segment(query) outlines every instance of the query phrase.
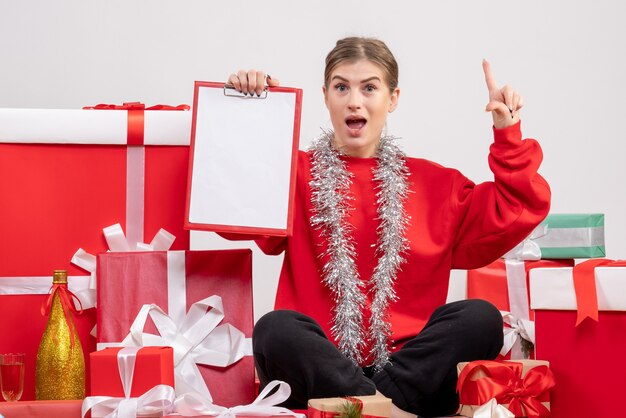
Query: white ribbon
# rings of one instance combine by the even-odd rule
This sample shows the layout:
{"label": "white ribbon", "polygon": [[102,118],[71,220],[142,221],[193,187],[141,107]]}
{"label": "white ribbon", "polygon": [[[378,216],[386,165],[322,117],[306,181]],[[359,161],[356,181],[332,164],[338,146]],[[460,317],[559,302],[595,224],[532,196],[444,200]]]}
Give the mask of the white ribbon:
{"label": "white ribbon", "polygon": [[518,318],[509,312],[501,311],[504,323],[509,325],[511,327],[504,327],[504,342],[500,354],[504,356],[510,351],[511,353],[511,359],[523,359],[524,357],[521,348],[521,338],[522,338],[535,344],[535,325],[534,321]]}
{"label": "white ribbon", "polygon": [[[291,390],[288,384],[282,381],[273,381],[268,384],[254,401],[250,404],[227,408],[220,406],[214,404],[199,394],[191,392],[180,396],[175,400],[175,412],[182,416],[205,416],[210,415],[216,418],[234,418],[237,416],[265,416],[286,415],[304,418],[305,414],[299,414],[282,407],[274,406],[287,400],[290,396]],[[276,391],[271,395],[268,394],[278,387]]]}
{"label": "white ribbon", "polygon": [[[0,277],[0,295],[20,295],[49,294],[51,285],[51,276],[19,276],[17,277]],[[80,299],[83,309],[91,308],[90,300],[84,297],[89,286],[89,283],[86,276],[68,276],[68,288]]]}
{"label": "white ribbon", "polygon": [[502,258],[517,260],[541,260],[541,250],[540,245],[535,241],[544,236],[548,233],[548,226],[545,224],[541,224],[536,227],[530,235],[520,243],[504,255]]}
{"label": "white ribbon", "polygon": [[499,405],[495,399],[491,399],[491,400],[477,408],[473,414],[473,418],[513,418],[516,416],[509,411],[505,406]]}
{"label": "white ribbon", "polygon": [[[156,305],[144,305],[131,326],[130,332],[121,343],[122,346],[170,346],[174,349],[175,383],[177,394],[192,392],[198,392],[207,399],[212,400],[210,392],[200,373],[197,364],[202,364],[221,367],[226,367],[238,361],[244,356],[252,355],[251,339],[246,337],[241,331],[229,324],[217,325],[224,319],[224,312],[221,297],[214,295],[197,302],[192,305],[182,322],[176,323]],[[160,335],[151,334],[142,332],[148,317],[152,319]]]}
{"label": "white ribbon", "polygon": [[136,357],[140,347],[126,347],[118,352],[118,370],[124,393],[124,397],[95,396],[85,398],[82,405],[82,418],[91,410],[91,416],[94,418],[134,418],[139,415],[154,414],[159,414],[163,415],[169,413],[172,409],[174,403],[175,397],[174,389],[170,386],[166,385],[157,385],[136,399],[130,397]]}

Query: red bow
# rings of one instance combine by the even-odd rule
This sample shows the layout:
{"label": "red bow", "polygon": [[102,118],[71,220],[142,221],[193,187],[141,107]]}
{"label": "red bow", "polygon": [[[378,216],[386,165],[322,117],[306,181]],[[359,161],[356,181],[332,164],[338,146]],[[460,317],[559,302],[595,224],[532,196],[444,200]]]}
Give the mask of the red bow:
{"label": "red bow", "polygon": [[[60,301],[68,327],[70,332],[71,346],[74,346],[74,336],[75,330],[72,325],[73,323],[70,312],[74,312],[78,315],[82,314],[83,310],[81,301],[75,294],[68,289],[67,284],[53,284],[49,292],[49,296],[41,307],[41,314],[44,316],[49,316],[55,294],[59,296]],[[80,307],[77,311],[72,299],[76,299]]]}
{"label": "red bow", "polygon": [[186,111],[190,109],[189,105],[182,104],[177,106],[173,106],[160,104],[146,108],[144,103],[138,102],[128,102],[121,105],[109,104],[98,104],[94,106],[83,107],[83,109],[88,110],[92,109],[99,110],[128,110],[127,144],[130,145],[143,145],[144,139],[144,110],[157,110],[180,111]]}
{"label": "red bow", "polygon": [[595,281],[595,267],[626,267],[626,260],[592,259],[587,261],[580,263],[573,268],[573,277],[577,306],[577,315],[576,326],[578,326],[582,321],[588,317],[598,322],[598,308],[597,291]]}
{"label": "red bow", "polygon": [[[461,372],[458,379],[457,387],[460,397],[461,404],[470,405],[481,405],[493,398],[500,404],[509,404],[508,409],[516,416],[527,416],[531,418],[540,418],[549,417],[550,412],[538,399],[543,396],[547,400],[548,391],[555,386],[555,380],[552,371],[545,365],[538,366],[530,369],[522,379],[523,364],[518,362],[475,361],[466,365]],[[474,380],[470,379],[475,373],[481,371],[485,376]]]}

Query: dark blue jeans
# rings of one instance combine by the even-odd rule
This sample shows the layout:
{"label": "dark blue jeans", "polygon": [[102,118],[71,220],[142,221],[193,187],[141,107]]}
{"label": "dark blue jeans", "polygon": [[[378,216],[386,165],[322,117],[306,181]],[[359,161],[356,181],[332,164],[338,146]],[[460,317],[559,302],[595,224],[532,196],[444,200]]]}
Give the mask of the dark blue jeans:
{"label": "dark blue jeans", "polygon": [[418,335],[405,343],[401,349],[391,355],[391,363],[377,373],[357,366],[340,352],[332,342],[328,340],[321,328],[314,320],[298,312],[281,310],[268,313],[257,322],[253,335],[253,345],[255,361],[262,388],[271,380],[282,380],[290,384],[292,390],[291,397],[283,405],[293,409],[306,409],[307,399],[355,395],[371,395],[378,391],[390,398],[398,408],[422,416],[437,416],[454,414],[458,407],[458,396],[456,392],[457,373],[456,368],[457,362],[494,359],[501,349],[503,340],[502,317],[496,308],[488,302],[480,300],[465,300],[444,305],[435,310],[425,327]]}

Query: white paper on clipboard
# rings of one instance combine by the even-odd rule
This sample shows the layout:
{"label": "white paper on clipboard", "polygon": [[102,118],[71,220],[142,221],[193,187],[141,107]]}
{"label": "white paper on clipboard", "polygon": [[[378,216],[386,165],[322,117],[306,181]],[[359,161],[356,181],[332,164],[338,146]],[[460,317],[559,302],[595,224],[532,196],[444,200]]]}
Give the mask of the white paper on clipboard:
{"label": "white paper on clipboard", "polygon": [[259,233],[273,235],[286,235],[290,232],[289,209],[293,190],[292,186],[299,131],[300,104],[299,91],[295,89],[281,89],[267,92],[266,98],[255,98],[225,95],[223,87],[215,85],[208,86],[198,85],[196,92],[197,96],[194,112],[193,152],[188,205],[188,224],[191,228],[227,232]]}

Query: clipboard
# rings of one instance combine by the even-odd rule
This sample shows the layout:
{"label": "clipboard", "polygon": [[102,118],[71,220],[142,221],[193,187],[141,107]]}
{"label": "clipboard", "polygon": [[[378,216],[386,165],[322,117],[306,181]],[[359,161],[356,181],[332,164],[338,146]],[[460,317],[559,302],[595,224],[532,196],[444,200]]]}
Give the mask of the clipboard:
{"label": "clipboard", "polygon": [[294,199],[302,101],[302,89],[279,87],[268,87],[260,97],[243,95],[223,83],[195,81],[191,136],[191,145],[185,223],[186,229],[259,235],[288,236],[292,234],[292,208]]}

